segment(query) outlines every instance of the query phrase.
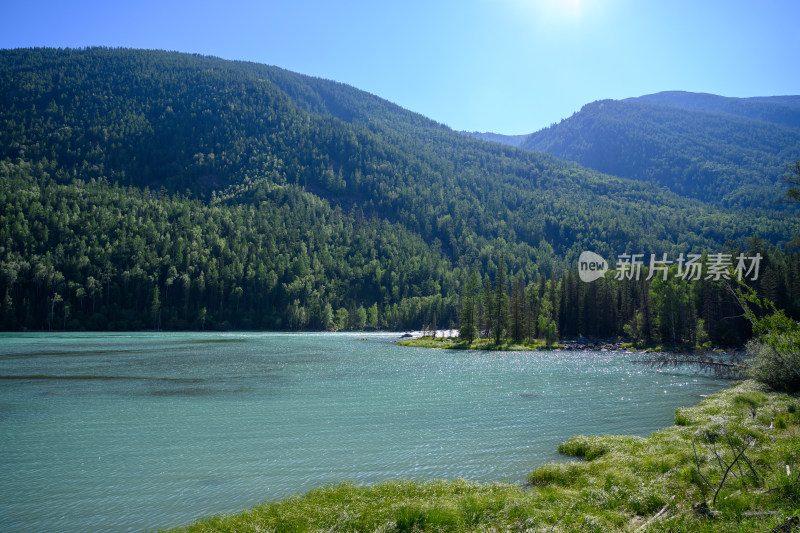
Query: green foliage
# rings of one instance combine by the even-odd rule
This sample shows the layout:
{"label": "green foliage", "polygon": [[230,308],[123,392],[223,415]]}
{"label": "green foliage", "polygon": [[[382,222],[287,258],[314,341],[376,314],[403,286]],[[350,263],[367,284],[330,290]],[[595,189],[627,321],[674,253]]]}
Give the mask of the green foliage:
{"label": "green foliage", "polygon": [[[458,303],[454,296],[443,298],[429,282],[448,288],[456,283],[449,262],[401,227],[380,220],[358,221],[292,185],[263,188],[267,200],[258,204],[208,204],[179,195],[159,195],[100,182],[63,185],[31,176],[37,171],[26,164],[0,163],[0,203],[6,207],[0,213],[0,291],[6,298],[0,309],[4,328],[63,329],[154,329],[221,328],[344,329],[368,326],[390,328],[419,327],[433,314],[453,317]],[[381,256],[381,262],[364,259]]]}
{"label": "green foliage", "polygon": [[685,416],[681,409],[677,409],[675,415],[674,422],[676,426],[690,426],[692,423],[690,419]]}
{"label": "green foliage", "polygon": [[475,338],[478,332],[478,304],[480,284],[477,273],[474,270],[470,275],[464,288],[461,298],[461,303],[462,309],[460,317],[459,338],[471,344]]}
{"label": "green foliage", "polygon": [[756,409],[764,404],[768,398],[766,395],[760,392],[747,392],[736,395],[733,399],[733,405],[744,408],[752,409]]}
{"label": "green foliage", "polygon": [[544,341],[537,340],[530,342],[515,343],[511,342],[503,342],[499,344],[494,343],[494,339],[476,339],[470,343],[464,341],[458,338],[424,336],[417,338],[397,340],[398,345],[411,347],[443,349],[474,350],[501,351],[511,351],[552,349],[555,345],[546,345]]}
{"label": "green foliage", "polygon": [[[759,233],[771,243],[788,241],[793,226],[781,213],[762,212],[743,215],[688,201],[649,185],[602,175],[544,155],[475,140],[351,87],[256,64],[159,51],[91,48],[0,50],[0,329],[183,329],[196,328],[345,329],[367,327],[398,329],[455,323],[459,317],[459,294],[472,269],[497,277],[496,257],[504,256],[506,277],[526,286],[524,306],[514,294],[517,321],[508,322],[512,337],[535,335],[536,321],[521,320],[523,314],[539,316],[527,289],[535,282],[560,279],[583,248],[610,256],[624,248],[660,251],[709,249]],[[613,335],[630,319],[629,309],[613,310],[616,287],[601,281],[584,288],[572,279],[549,296],[558,334]],[[794,306],[800,289],[783,290],[793,258],[769,275],[770,287]],[[476,327],[485,335],[489,306],[482,300]],[[707,331],[715,342],[723,334],[707,319]]]}
{"label": "green foliage", "polygon": [[552,317],[552,312],[550,300],[544,299],[540,307],[537,322],[537,326],[540,336],[544,338],[547,344],[552,344],[557,336],[557,328],[555,322]]}
{"label": "green foliage", "polygon": [[754,339],[748,342],[747,349],[751,356],[749,368],[749,374],[752,378],[764,383],[777,390],[795,392],[800,391],[800,344],[795,336],[791,338],[770,336],[770,339]]}
{"label": "green foliage", "polygon": [[746,317],[751,323],[755,337],[748,342],[747,347],[751,357],[748,372],[751,377],[779,391],[800,392],[800,323],[786,315],[782,309],[777,309],[772,301],[758,296],[752,287],[740,282],[735,292]]}
{"label": "green foliage", "polygon": [[546,464],[536,469],[529,475],[527,480],[530,485],[535,486],[543,486],[558,485],[568,487],[577,481],[578,476],[574,468],[569,468],[559,464]]}
{"label": "green foliage", "polygon": [[499,262],[495,283],[494,292],[492,296],[491,305],[489,316],[490,328],[495,344],[500,344],[501,340],[507,332],[509,317],[509,306],[508,290],[505,266],[505,259],[501,256]]}
{"label": "green foliage", "polygon": [[[573,272],[567,271],[560,280],[545,280],[542,275],[525,284],[523,276],[516,276],[506,290],[505,302],[509,302],[510,314],[509,326],[505,336],[508,342],[519,344],[541,338],[552,344],[557,338],[593,337],[598,338],[629,337],[634,345],[644,346],[661,345],[688,351],[710,349],[712,345],[741,346],[750,335],[751,325],[729,284],[739,279],[735,271],[718,280],[684,275],[674,263],[668,270],[651,272],[647,265],[643,268],[638,279],[621,278],[613,272],[591,283],[585,283]],[[759,278],[749,282],[761,292],[773,295],[786,310],[771,318],[768,327],[773,331],[790,326],[789,313],[800,317],[800,283],[793,277],[800,274],[800,255],[792,247],[783,252],[774,247],[767,248],[757,237],[750,241],[750,249],[727,248],[723,251],[732,258],[761,256]],[[476,321],[483,336],[488,336],[494,321],[492,313],[497,300],[497,287],[486,274],[482,295],[478,300]],[[470,300],[468,291],[462,294],[462,302]],[[777,323],[780,316],[784,323]]]}
{"label": "green foliage", "polygon": [[796,161],[791,165],[787,166],[788,175],[784,178],[784,182],[790,186],[786,191],[786,198],[789,203],[800,203],[800,161]]}

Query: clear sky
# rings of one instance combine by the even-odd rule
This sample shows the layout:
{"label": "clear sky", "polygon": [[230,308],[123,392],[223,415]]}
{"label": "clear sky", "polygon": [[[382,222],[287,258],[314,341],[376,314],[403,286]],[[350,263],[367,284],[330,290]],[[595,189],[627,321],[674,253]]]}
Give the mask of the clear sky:
{"label": "clear sky", "polygon": [[603,98],[623,98],[667,90],[682,90],[738,96],[800,95],[800,0],[421,0],[254,1],[82,0],[72,1],[4,0],[0,6],[0,48],[37,46],[78,47],[98,45],[173,50],[276,65],[293,71],[348,83],[457,129],[514,134],[530,133],[571,115],[585,104]]}

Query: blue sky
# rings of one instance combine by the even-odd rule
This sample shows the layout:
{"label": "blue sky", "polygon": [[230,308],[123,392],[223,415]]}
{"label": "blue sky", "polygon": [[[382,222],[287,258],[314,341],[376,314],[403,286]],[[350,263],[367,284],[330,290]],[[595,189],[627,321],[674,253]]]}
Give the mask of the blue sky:
{"label": "blue sky", "polygon": [[561,0],[361,1],[216,1],[170,2],[165,0],[44,2],[13,0],[0,8],[0,49],[33,46],[74,47],[98,45],[175,50],[276,65],[294,71],[348,83],[457,129],[515,134],[530,133],[569,116],[588,102],[605,98],[623,98],[667,90],[683,90],[744,97],[800,93],[800,3],[796,0],[667,0]]}

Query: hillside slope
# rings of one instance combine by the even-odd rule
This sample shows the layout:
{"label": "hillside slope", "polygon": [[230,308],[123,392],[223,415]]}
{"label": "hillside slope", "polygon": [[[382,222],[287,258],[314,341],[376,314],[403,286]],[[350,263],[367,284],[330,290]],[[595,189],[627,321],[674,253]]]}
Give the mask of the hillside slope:
{"label": "hillside slope", "polygon": [[626,100],[665,105],[679,108],[712,111],[730,114],[765,122],[770,122],[791,127],[800,128],[800,96],[782,96],[739,98],[735,98],[703,93],[694,93],[679,91],[667,91]]}
{"label": "hillside slope", "polygon": [[274,67],[185,54],[139,50],[93,48],[81,50],[25,49],[0,51],[0,218],[2,327],[205,327],[401,327],[456,320],[459,288],[471,268],[492,275],[502,253],[512,273],[526,280],[558,276],[587,247],[609,257],[628,250],[657,251],[714,250],[730,240],[744,241],[756,233],[773,244],[790,240],[792,223],[779,213],[726,211],[635,181],[604,175],[546,155],[472,139],[379,98],[340,83],[299,75]]}
{"label": "hillside slope", "polygon": [[638,98],[619,101],[607,100],[587,104],[576,114],[560,123],[530,135],[521,146],[527,149],[540,150],[600,171],[662,186],[682,196],[726,207],[753,207],[779,210],[784,188],[781,182],[786,173],[786,166],[800,157],[800,108],[796,107],[798,97],[746,100],[688,93],[659,93]]}

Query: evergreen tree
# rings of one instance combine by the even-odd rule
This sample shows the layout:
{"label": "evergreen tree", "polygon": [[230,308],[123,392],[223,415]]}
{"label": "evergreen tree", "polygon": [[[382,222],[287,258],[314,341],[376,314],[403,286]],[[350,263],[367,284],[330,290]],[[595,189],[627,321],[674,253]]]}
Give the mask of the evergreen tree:
{"label": "evergreen tree", "polygon": [[784,182],[790,185],[786,192],[787,201],[791,203],[800,203],[800,161],[795,161],[792,165],[788,165],[787,168],[789,175],[784,178]]}
{"label": "evergreen tree", "polygon": [[539,334],[542,338],[544,338],[547,345],[553,344],[557,337],[557,329],[556,324],[552,316],[552,304],[550,300],[545,298],[541,303],[537,323]]}
{"label": "evergreen tree", "polygon": [[536,338],[537,319],[540,299],[539,286],[535,281],[528,284],[525,293],[526,334],[526,338],[531,342]]}
{"label": "evergreen tree", "polygon": [[524,340],[526,331],[525,322],[525,287],[521,277],[515,277],[512,284],[510,303],[510,332],[511,338],[514,343],[520,343]]}
{"label": "evergreen tree", "polygon": [[482,320],[481,321],[480,336],[484,338],[488,338],[493,330],[494,326],[493,299],[492,284],[487,274],[484,278],[480,302],[482,311],[481,316]]}
{"label": "evergreen tree", "polygon": [[462,308],[460,318],[459,337],[471,345],[477,333],[478,306],[480,283],[477,273],[474,270],[470,275],[464,287],[461,299]]}
{"label": "evergreen tree", "polygon": [[492,333],[495,344],[500,344],[501,340],[505,335],[508,329],[509,317],[509,303],[506,273],[505,259],[502,255],[499,261],[492,300]]}
{"label": "evergreen tree", "polygon": [[689,317],[689,293],[687,283],[684,279],[677,276],[677,267],[673,267],[665,280],[662,276],[654,277],[650,285],[650,294],[656,319],[656,324],[660,340],[675,345],[685,340],[685,334],[688,328],[686,322]]}
{"label": "evergreen tree", "polygon": [[328,331],[332,330],[335,325],[335,319],[332,308],[331,304],[327,301],[322,308],[320,319],[320,325],[323,330]]}

